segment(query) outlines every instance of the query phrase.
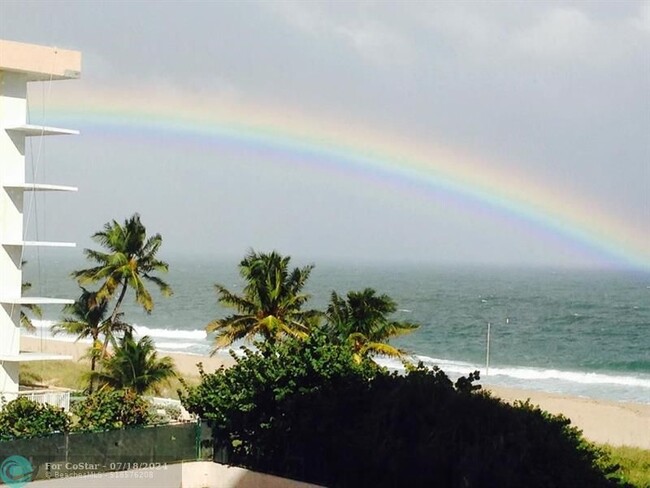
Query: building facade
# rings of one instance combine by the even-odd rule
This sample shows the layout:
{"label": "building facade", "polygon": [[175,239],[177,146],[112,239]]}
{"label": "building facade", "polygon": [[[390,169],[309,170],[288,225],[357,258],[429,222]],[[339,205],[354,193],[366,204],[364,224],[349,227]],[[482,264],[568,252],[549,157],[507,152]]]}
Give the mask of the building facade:
{"label": "building facade", "polygon": [[66,359],[62,356],[20,351],[20,311],[24,304],[67,304],[74,300],[42,297],[22,297],[22,265],[25,246],[74,246],[74,243],[26,241],[24,229],[24,197],[26,192],[49,191],[77,191],[74,187],[27,181],[25,156],[26,138],[33,137],[79,134],[73,130],[30,124],[28,119],[27,88],[30,82],[50,82],[79,78],[81,69],[81,52],[0,40],[0,394],[7,402],[19,395],[19,368],[21,362]]}

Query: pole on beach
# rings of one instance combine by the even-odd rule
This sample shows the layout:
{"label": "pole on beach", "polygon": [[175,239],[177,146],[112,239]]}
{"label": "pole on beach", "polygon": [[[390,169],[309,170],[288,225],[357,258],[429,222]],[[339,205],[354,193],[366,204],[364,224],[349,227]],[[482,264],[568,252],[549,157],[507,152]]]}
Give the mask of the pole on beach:
{"label": "pole on beach", "polygon": [[489,368],[490,348],[490,336],[491,326],[490,322],[488,322],[487,327],[487,334],[486,355],[486,377],[489,373]]}

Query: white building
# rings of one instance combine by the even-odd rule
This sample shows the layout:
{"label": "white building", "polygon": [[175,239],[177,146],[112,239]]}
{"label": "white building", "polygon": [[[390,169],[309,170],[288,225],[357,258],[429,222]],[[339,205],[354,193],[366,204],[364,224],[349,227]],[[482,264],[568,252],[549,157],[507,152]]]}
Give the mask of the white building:
{"label": "white building", "polygon": [[[39,297],[23,297],[21,292],[22,276],[21,263],[25,246],[75,246],[71,243],[25,241],[24,232],[23,200],[25,192],[44,191],[77,191],[74,187],[38,183],[26,181],[25,154],[25,140],[29,137],[78,134],[77,131],[50,127],[31,125],[27,119],[27,84],[31,82],[47,82],[79,78],[81,67],[81,52],[0,40],[0,394],[9,402],[19,394],[19,366],[20,362],[69,359],[61,356],[20,351],[20,311],[23,304],[62,304],[74,302],[69,300]],[[44,392],[40,395],[30,392],[32,398],[65,405],[53,392]]]}

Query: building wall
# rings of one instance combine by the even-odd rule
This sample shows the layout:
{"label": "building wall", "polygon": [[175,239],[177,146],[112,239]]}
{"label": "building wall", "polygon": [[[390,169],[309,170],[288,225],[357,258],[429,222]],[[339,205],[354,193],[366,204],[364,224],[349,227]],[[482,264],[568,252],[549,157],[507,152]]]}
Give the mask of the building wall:
{"label": "building wall", "polygon": [[[17,396],[19,360],[25,360],[28,356],[20,356],[20,317],[22,289],[22,254],[24,234],[23,211],[25,176],[25,139],[29,135],[44,135],[43,129],[38,133],[33,132],[34,128],[24,127],[27,123],[27,83],[34,81],[48,81],[79,78],[81,68],[81,53],[44,46],[0,40],[0,394],[10,401]],[[70,134],[76,131],[49,130],[50,134]],[[52,303],[61,303],[61,300],[45,299]],[[29,359],[37,360],[33,354]],[[49,303],[43,300],[39,303]]]}
{"label": "building wall", "polygon": [[[23,184],[25,180],[25,135],[7,130],[5,128],[24,125],[26,121],[26,102],[27,74],[0,71],[0,243],[20,243],[23,238],[23,191],[6,189],[4,185],[15,184]],[[0,297],[4,299],[20,298],[22,278],[21,265],[22,247],[0,245]],[[19,354],[20,332],[20,305],[5,303],[0,307],[0,355],[14,356]],[[9,401],[18,389],[18,363],[3,362],[0,372],[0,391]]]}

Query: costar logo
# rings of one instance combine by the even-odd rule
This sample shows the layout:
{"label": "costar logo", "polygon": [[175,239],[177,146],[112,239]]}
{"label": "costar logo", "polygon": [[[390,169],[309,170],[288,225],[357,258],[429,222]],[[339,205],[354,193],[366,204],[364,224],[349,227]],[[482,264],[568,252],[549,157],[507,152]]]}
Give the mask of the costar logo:
{"label": "costar logo", "polygon": [[22,456],[18,455],[12,455],[4,460],[0,465],[0,477],[4,483],[13,488],[21,488],[30,482],[32,478],[33,467],[29,460]]}

